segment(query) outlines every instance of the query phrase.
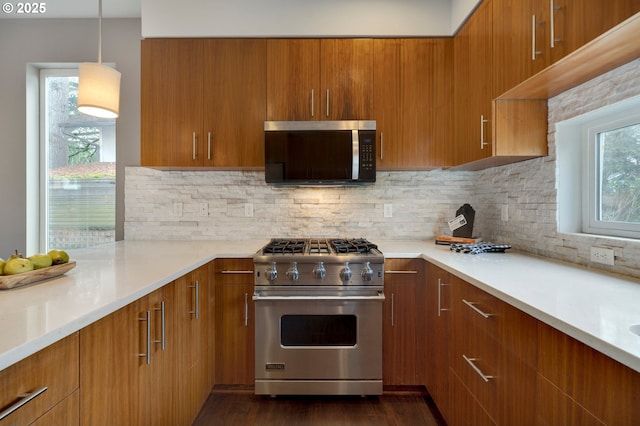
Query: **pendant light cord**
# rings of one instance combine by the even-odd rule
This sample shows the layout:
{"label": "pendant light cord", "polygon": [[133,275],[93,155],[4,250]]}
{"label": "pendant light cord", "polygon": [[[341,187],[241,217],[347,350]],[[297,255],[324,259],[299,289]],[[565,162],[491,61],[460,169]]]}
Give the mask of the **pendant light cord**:
{"label": "pendant light cord", "polygon": [[98,63],[101,64],[102,62],[102,0],[99,0],[99,44]]}

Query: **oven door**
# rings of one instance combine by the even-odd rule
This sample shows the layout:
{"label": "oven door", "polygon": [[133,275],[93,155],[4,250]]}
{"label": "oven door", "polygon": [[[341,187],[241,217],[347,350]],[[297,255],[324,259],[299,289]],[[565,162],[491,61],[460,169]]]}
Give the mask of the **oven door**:
{"label": "oven door", "polygon": [[253,297],[255,304],[255,366],[256,388],[259,382],[272,380],[323,381],[376,380],[382,382],[382,312],[384,297],[382,290],[342,291],[321,291],[317,289],[302,291],[288,289],[281,292],[256,290]]}

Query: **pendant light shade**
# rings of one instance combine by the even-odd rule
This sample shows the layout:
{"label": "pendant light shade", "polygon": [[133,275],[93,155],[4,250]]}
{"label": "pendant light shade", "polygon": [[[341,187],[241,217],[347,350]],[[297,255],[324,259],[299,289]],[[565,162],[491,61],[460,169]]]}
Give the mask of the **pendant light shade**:
{"label": "pendant light shade", "polygon": [[82,63],[79,67],[78,97],[77,102],[78,110],[85,114],[103,118],[116,118],[119,114],[119,108],[120,86],[121,73],[114,69],[102,64],[102,0],[99,0],[99,40],[98,63]]}
{"label": "pendant light shade", "polygon": [[120,83],[121,73],[111,67],[98,63],[82,63],[79,67],[78,110],[82,113],[98,117],[107,118],[117,118],[119,114]]}

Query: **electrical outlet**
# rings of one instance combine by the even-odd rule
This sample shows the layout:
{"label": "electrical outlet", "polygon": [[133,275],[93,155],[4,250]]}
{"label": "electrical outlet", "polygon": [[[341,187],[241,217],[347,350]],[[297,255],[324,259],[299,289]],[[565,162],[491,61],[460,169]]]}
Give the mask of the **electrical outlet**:
{"label": "electrical outlet", "polygon": [[173,203],[173,215],[176,217],[182,217],[183,215],[183,203],[181,203],[175,202],[177,203]]}
{"label": "electrical outlet", "polygon": [[207,203],[204,202],[199,204],[199,214],[204,217],[208,216],[208,203]]}
{"label": "electrical outlet", "polygon": [[591,247],[591,253],[590,258],[592,262],[613,266],[615,257],[614,254],[614,250],[610,249],[603,248],[597,247]]}
{"label": "electrical outlet", "polygon": [[508,204],[507,206],[506,204],[501,206],[501,220],[505,222],[507,222],[509,219]]}
{"label": "electrical outlet", "polygon": [[245,203],[244,207],[245,211],[245,217],[253,217],[254,215],[254,205],[251,203]]}
{"label": "electrical outlet", "polygon": [[383,210],[383,214],[385,218],[391,218],[393,215],[393,208],[392,204],[384,204]]}

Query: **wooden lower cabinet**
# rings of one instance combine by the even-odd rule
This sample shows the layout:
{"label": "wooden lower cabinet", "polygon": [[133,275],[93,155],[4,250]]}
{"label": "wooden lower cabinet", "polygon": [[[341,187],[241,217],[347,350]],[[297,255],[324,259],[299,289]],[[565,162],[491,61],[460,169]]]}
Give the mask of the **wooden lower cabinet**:
{"label": "wooden lower cabinet", "polygon": [[387,386],[410,385],[418,385],[422,383],[419,376],[418,359],[422,359],[424,334],[419,331],[424,329],[420,320],[418,301],[425,298],[419,296],[424,278],[423,268],[424,262],[419,259],[385,259],[385,300],[383,308],[383,384]]}
{"label": "wooden lower cabinet", "polygon": [[214,261],[215,267],[214,277],[215,283],[216,319],[215,323],[216,331],[216,347],[215,354],[216,360],[215,381],[216,385],[254,385],[255,379],[255,356],[254,352],[255,344],[254,332],[255,328],[254,303],[252,299],[254,283],[253,278],[253,259],[218,259]]}
{"label": "wooden lower cabinet", "polygon": [[[598,421],[608,425],[640,425],[640,374],[565,334],[539,321],[538,326],[538,366],[539,378],[538,401],[540,424],[593,424],[599,424]],[[554,392],[545,392],[549,388]]]}
{"label": "wooden lower cabinet", "polygon": [[90,325],[80,331],[80,425],[190,425],[207,397],[213,384],[213,378],[206,366],[208,361],[208,340],[202,338],[212,331],[209,323],[213,319],[206,313],[211,311],[206,304],[209,299],[208,269],[205,265]]}
{"label": "wooden lower cabinet", "polygon": [[461,425],[468,426],[495,426],[496,424],[492,418],[477,401],[452,370],[449,370],[449,377],[451,397],[454,407],[446,418],[449,426]]}
{"label": "wooden lower cabinet", "polygon": [[45,391],[41,392],[27,403],[0,420],[0,425],[20,425],[37,424],[78,425],[78,410],[70,395],[76,395],[79,384],[78,355],[78,333],[75,333],[0,372],[0,412],[4,412],[15,403],[21,400],[27,394],[31,394],[46,387]]}
{"label": "wooden lower cabinet", "polygon": [[449,419],[451,410],[449,393],[451,377],[449,369],[450,359],[450,338],[451,334],[450,317],[450,289],[451,275],[446,271],[432,264],[426,263],[426,282],[422,285],[426,288],[425,306],[424,313],[426,318],[424,330],[425,337],[424,362],[420,362],[423,368],[423,380],[430,395],[444,418]]}

